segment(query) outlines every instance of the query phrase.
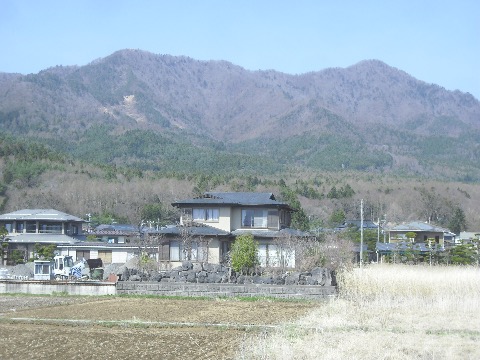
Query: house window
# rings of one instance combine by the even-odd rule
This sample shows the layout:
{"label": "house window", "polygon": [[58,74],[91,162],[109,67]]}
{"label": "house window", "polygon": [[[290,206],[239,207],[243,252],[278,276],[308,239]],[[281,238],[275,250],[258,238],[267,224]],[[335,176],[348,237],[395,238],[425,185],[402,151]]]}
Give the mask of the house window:
{"label": "house window", "polygon": [[173,261],[180,261],[180,242],[178,241],[171,241],[170,246],[170,260]]}
{"label": "house window", "polygon": [[267,228],[268,222],[268,210],[264,209],[242,209],[242,227],[257,228]]}
{"label": "house window", "polygon": [[51,265],[48,263],[35,263],[35,267],[34,272],[35,275],[49,275],[51,272]]}
{"label": "house window", "polygon": [[0,229],[4,227],[6,229],[8,233],[12,233],[12,231],[14,227],[13,228],[13,223],[9,222],[10,223],[1,223],[0,225]]}
{"label": "house window", "polygon": [[192,209],[190,208],[186,208],[182,209],[182,221],[183,223],[187,223],[192,221]]}
{"label": "house window", "polygon": [[279,228],[279,214],[278,210],[268,210],[268,214],[267,225],[269,229],[274,229],[278,230]]}
{"label": "house window", "polygon": [[290,211],[282,210],[280,212],[279,218],[280,216],[280,227],[290,227],[291,223],[291,213]]}
{"label": "house window", "polygon": [[295,268],[295,260],[294,251],[288,247],[284,247],[280,245],[270,244],[260,244],[258,248],[258,257],[261,265],[264,266],[276,267],[289,268]]}
{"label": "house window", "polygon": [[221,250],[220,257],[221,261],[226,261],[228,260],[228,256],[231,249],[232,242],[230,241],[222,241],[221,243],[220,252]]}
{"label": "house window", "polygon": [[37,231],[37,223],[33,221],[28,221],[26,224],[26,232],[29,233],[36,233]]}
{"label": "house window", "polygon": [[90,250],[76,250],[76,259],[77,261],[82,260],[89,260],[90,258]]}
{"label": "house window", "polygon": [[195,241],[191,243],[191,246],[186,247],[182,241],[171,241],[170,246],[170,261],[183,261],[187,260],[196,261],[208,261],[208,246],[203,244],[199,244]]}
{"label": "house window", "polygon": [[111,264],[112,262],[112,251],[110,250],[99,250],[98,253],[98,258],[101,258],[103,262],[104,263]]}
{"label": "house window", "polygon": [[16,232],[19,233],[23,233],[24,229],[24,222],[16,222]]}
{"label": "house window", "polygon": [[219,209],[211,208],[195,208],[194,207],[192,217],[193,215],[193,220],[200,221],[205,221],[218,222],[219,220]]}
{"label": "house window", "polygon": [[60,223],[40,223],[39,226],[39,233],[43,233],[60,234],[62,233],[62,224]]}
{"label": "house window", "polygon": [[162,261],[168,261],[170,258],[170,245],[167,241],[167,243],[163,243],[159,245],[159,260]]}

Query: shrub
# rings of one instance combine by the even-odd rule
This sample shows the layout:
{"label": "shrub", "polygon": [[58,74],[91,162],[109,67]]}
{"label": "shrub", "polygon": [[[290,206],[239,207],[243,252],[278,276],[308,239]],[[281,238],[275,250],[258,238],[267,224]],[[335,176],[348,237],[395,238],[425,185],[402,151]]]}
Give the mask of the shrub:
{"label": "shrub", "polygon": [[235,241],[232,246],[231,253],[231,265],[234,271],[239,273],[246,274],[251,273],[255,267],[259,264],[258,255],[258,243],[254,239],[253,234],[244,234],[236,237]]}

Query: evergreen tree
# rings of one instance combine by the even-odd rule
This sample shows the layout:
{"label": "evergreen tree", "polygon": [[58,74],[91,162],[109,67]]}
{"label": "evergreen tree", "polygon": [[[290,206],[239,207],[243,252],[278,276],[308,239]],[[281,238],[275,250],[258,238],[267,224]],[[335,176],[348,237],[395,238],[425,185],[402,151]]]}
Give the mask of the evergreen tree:
{"label": "evergreen tree", "polygon": [[232,246],[231,253],[231,265],[234,271],[238,273],[247,274],[252,272],[255,267],[259,264],[258,255],[258,243],[254,239],[253,234],[246,234],[237,236]]}
{"label": "evergreen tree", "polygon": [[458,235],[462,231],[466,230],[467,226],[466,225],[466,219],[465,214],[461,208],[460,207],[456,207],[454,211],[453,215],[449,223],[449,229],[454,233]]}
{"label": "evergreen tree", "polygon": [[291,208],[295,210],[292,216],[292,220],[291,227],[300,230],[305,231],[309,229],[309,222],[308,217],[302,207],[299,201],[295,192],[286,186],[281,188],[281,196],[284,202],[286,202]]}

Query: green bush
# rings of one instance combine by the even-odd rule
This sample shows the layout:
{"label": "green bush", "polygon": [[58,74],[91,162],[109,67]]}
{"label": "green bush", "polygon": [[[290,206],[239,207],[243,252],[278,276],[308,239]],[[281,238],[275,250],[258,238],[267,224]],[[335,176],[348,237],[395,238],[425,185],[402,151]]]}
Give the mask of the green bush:
{"label": "green bush", "polygon": [[474,244],[464,244],[462,245],[458,245],[452,249],[450,254],[451,256],[451,261],[453,264],[468,265],[474,264],[476,261],[476,252]]}
{"label": "green bush", "polygon": [[254,239],[253,234],[245,234],[237,236],[231,250],[231,265],[234,271],[238,273],[247,274],[252,273],[255,268],[259,263],[258,256],[258,243]]}

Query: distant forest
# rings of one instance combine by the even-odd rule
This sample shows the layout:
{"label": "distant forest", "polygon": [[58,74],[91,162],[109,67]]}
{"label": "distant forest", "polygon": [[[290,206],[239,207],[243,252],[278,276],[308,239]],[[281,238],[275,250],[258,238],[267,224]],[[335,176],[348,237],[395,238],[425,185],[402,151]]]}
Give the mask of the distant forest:
{"label": "distant forest", "polygon": [[170,204],[176,200],[197,195],[208,190],[231,191],[268,191],[296,206],[295,226],[304,229],[332,228],[345,219],[358,219],[360,201],[364,199],[366,219],[393,223],[412,220],[429,221],[445,227],[480,230],[480,102],[471,95],[428,84],[377,60],[364,61],[347,68],[335,68],[299,75],[291,75],[273,71],[249,71],[225,61],[200,61],[188,58],[153,54],[139,50],[121,50],[84,66],[57,66],[29,75],[0,73],[0,204],[3,211],[34,207],[54,208],[83,217],[89,213],[104,221],[123,221],[136,224],[147,219],[165,224],[178,221],[178,215]]}
{"label": "distant forest", "polygon": [[[189,172],[184,171],[185,166],[176,168],[173,161],[162,169],[163,165],[149,166],[137,162],[130,165],[115,165],[102,156],[88,160],[64,153],[44,144],[2,135],[0,139],[0,196],[3,211],[34,207],[56,208],[83,217],[90,212],[98,222],[120,221],[135,224],[144,221],[158,222],[162,225],[178,222],[179,215],[169,203],[182,198],[198,195],[211,190],[234,191],[273,191],[278,198],[288,202],[297,210],[294,217],[294,225],[298,228],[310,230],[337,226],[346,219],[358,219],[360,214],[360,199],[364,200],[365,217],[374,221],[381,220],[396,222],[411,220],[429,220],[439,225],[462,230],[479,228],[478,210],[480,206],[476,200],[480,194],[480,187],[476,184],[436,181],[418,177],[409,177],[351,171],[321,172],[272,164],[271,173],[262,170],[263,175],[255,174],[260,169],[261,159],[257,159],[259,169],[252,165],[245,171],[217,164],[210,167],[207,162],[191,167]],[[215,153],[212,148],[206,150],[204,154]],[[241,161],[248,162],[249,156]],[[124,146],[128,150],[128,141]]]}

